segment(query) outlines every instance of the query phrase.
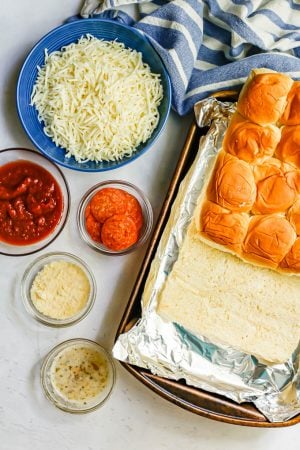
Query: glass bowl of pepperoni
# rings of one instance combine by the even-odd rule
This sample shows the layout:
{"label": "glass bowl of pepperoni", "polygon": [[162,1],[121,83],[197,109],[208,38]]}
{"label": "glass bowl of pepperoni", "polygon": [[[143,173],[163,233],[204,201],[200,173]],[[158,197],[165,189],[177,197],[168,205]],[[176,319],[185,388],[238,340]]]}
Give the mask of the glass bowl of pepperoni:
{"label": "glass bowl of pepperoni", "polygon": [[0,254],[11,256],[22,256],[34,253],[48,246],[60,233],[63,229],[69,213],[69,189],[65,178],[61,170],[53,163],[35,151],[21,148],[0,149]]}
{"label": "glass bowl of pepperoni", "polygon": [[144,193],[139,188],[128,182],[119,180],[100,182],[88,190],[81,200],[77,212],[77,222],[80,234],[83,240],[92,248],[106,255],[120,255],[129,253],[135,250],[145,243],[150,234],[153,224],[153,213],[151,205]]}

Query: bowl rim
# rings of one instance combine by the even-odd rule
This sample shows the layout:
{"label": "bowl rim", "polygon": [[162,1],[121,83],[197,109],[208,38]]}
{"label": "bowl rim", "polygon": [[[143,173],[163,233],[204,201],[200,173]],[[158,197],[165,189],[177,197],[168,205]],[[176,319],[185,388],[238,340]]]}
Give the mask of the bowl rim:
{"label": "bowl rim", "polygon": [[[46,326],[54,328],[65,328],[76,324],[83,320],[91,311],[95,303],[97,295],[97,284],[96,279],[89,265],[81,258],[76,255],[69,252],[59,251],[53,251],[39,256],[32,261],[26,266],[21,279],[20,292],[24,307],[27,313],[38,322]],[[51,262],[46,260],[51,258],[55,258],[56,262],[64,258],[69,259],[74,264],[81,268],[88,274],[90,289],[89,297],[87,302],[80,312],[75,315],[65,319],[54,319],[45,315],[38,310],[27,293],[26,285],[33,270],[42,262],[42,266],[39,271],[43,269],[44,266]],[[38,273],[37,271],[34,275],[31,286]]]}
{"label": "bowl rim", "polygon": [[[116,383],[117,374],[116,369],[115,363],[112,355],[109,351],[96,341],[88,338],[77,337],[65,340],[56,345],[44,356],[40,369],[40,382],[44,393],[46,397],[54,406],[63,411],[73,414],[84,414],[95,411],[102,406],[108,400],[112,393]],[[110,366],[112,376],[110,389],[105,398],[93,406],[85,409],[68,408],[68,407],[61,404],[57,401],[53,397],[49,391],[45,380],[47,373],[46,374],[47,364],[51,357],[58,355],[60,350],[64,350],[64,349],[69,348],[74,344],[81,344],[79,343],[90,345],[95,347],[104,354]]]}
{"label": "bowl rim", "polygon": [[[150,39],[148,39],[144,33],[130,26],[111,19],[107,19],[91,17],[92,18],[80,18],[63,24],[56,27],[51,30],[40,39],[37,42],[28,53],[23,63],[19,73],[16,88],[16,105],[18,116],[25,133],[38,150],[48,159],[57,164],[70,170],[93,173],[104,172],[117,169],[126,165],[134,161],[149,150],[157,140],[164,129],[170,113],[172,101],[172,90],[170,76],[161,57],[152,44]],[[79,23],[82,23],[82,20],[87,20],[90,22],[98,22],[113,23],[119,27],[127,29],[148,44],[159,58],[162,65],[164,75],[166,80],[167,92],[163,94],[167,96],[167,107],[165,116],[162,121],[161,127],[151,143],[146,144],[140,152],[136,153],[136,152],[130,157],[121,159],[115,167],[102,167],[97,169],[91,168],[72,167],[65,162],[60,161],[43,150],[43,148],[29,132],[26,123],[26,119],[21,112],[20,101],[20,86],[26,65],[39,45],[41,45],[46,39],[59,30],[75,26]]]}
{"label": "bowl rim", "polygon": [[[77,226],[81,239],[91,248],[101,254],[109,256],[122,256],[133,252],[145,244],[149,237],[153,228],[154,217],[152,205],[144,192],[134,184],[125,180],[117,179],[113,180],[105,180],[92,186],[84,193],[79,202],[77,209],[76,218]],[[86,239],[86,234],[88,235],[83,222],[85,210],[83,208],[84,204],[90,195],[99,191],[109,185],[117,185],[119,189],[126,188],[132,189],[143,201],[148,214],[148,221],[145,228],[144,234],[140,236],[137,242],[129,247],[119,251],[110,250],[103,245],[101,248],[96,245],[97,243],[93,243],[92,239]],[[138,199],[136,200],[140,203]]]}
{"label": "bowl rim", "polygon": [[[61,225],[56,235],[52,237],[49,241],[42,246],[34,250],[16,254],[17,253],[8,253],[4,251],[0,250],[0,255],[16,257],[28,256],[29,255],[34,254],[44,249],[56,240],[61,233],[64,229],[68,219],[70,211],[71,198],[70,189],[66,178],[60,167],[57,166],[54,161],[48,158],[43,154],[35,150],[29,149],[22,147],[11,147],[4,149],[0,149],[0,154],[11,151],[15,151],[19,150],[29,152],[37,155],[42,158],[44,158],[57,169],[64,182],[67,194],[67,203],[64,198],[64,203],[66,207],[66,213],[65,217],[62,221],[57,224],[57,226]],[[52,177],[54,175],[51,173]],[[35,164],[39,165],[38,163]],[[21,246],[18,247],[21,248]]]}

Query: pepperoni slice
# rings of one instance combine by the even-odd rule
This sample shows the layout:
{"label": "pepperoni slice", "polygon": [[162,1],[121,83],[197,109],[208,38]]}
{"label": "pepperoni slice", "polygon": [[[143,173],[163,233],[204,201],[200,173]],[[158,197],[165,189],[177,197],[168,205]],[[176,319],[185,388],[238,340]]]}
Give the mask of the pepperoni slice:
{"label": "pepperoni slice", "polygon": [[123,214],[118,214],[113,216],[106,220],[102,227],[101,234],[102,243],[108,248],[117,251],[123,250],[131,246],[137,242],[138,238],[138,232],[137,227],[135,223],[132,218],[127,215]]}
{"label": "pepperoni slice", "polygon": [[90,205],[90,203],[89,203],[86,208],[84,212],[84,215],[86,219],[87,219],[87,218],[91,213],[90,208],[91,210]]}
{"label": "pepperoni slice", "polygon": [[143,218],[142,209],[137,199],[132,195],[126,192],[125,193],[127,205],[126,208],[126,212],[125,214],[131,217],[135,223],[137,227],[138,232],[140,231],[143,225]]}
{"label": "pepperoni slice", "polygon": [[94,241],[100,242],[103,241],[104,245],[114,250],[122,250],[131,246],[138,240],[139,233],[143,225],[143,216],[142,209],[137,199],[132,195],[122,189],[112,188],[103,188],[95,194],[87,207],[85,213],[87,230]]}
{"label": "pepperoni slice", "polygon": [[92,214],[89,214],[86,218],[86,227],[87,231],[92,239],[93,240],[101,243],[101,224],[95,220],[95,219]]}
{"label": "pepperoni slice", "polygon": [[114,215],[119,214],[125,214],[126,210],[127,201],[126,194],[123,190],[114,188],[103,188],[94,195],[90,203],[91,212],[94,217],[98,222],[103,223],[109,218]]}

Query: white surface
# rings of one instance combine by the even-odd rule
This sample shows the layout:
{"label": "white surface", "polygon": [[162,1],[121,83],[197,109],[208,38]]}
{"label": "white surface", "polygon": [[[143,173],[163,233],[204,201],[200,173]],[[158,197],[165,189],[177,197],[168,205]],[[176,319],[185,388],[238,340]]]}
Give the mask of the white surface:
{"label": "white surface", "polygon": [[[165,130],[155,148],[129,166],[109,173],[92,175],[65,170],[72,194],[72,209],[66,228],[57,240],[42,253],[58,250],[70,251],[84,258],[94,271],[98,284],[98,296],[93,310],[83,322],[69,328],[60,330],[50,329],[36,323],[27,316],[20,299],[18,281],[28,263],[33,260],[34,256],[15,258],[0,256],[1,277],[0,282],[0,326],[1,332],[0,355],[0,450],[38,449],[76,450],[171,449],[178,448],[214,450],[256,449],[299,449],[300,427],[274,430],[252,429],[222,424],[199,417],[178,408],[155,395],[137,381],[118,365],[117,383],[112,396],[103,408],[91,414],[79,416],[69,415],[58,410],[47,401],[41,391],[38,377],[41,360],[52,347],[63,340],[74,337],[85,337],[98,340],[107,348],[111,348],[116,329],[121,317],[143,256],[143,251],[127,256],[116,258],[104,257],[92,251],[80,240],[75,224],[75,213],[80,198],[87,189],[98,181],[111,178],[121,178],[135,183],[148,194],[157,216],[187,130],[189,119],[180,119],[172,113]],[[1,148],[16,146],[32,147],[19,124],[15,108],[15,87],[17,74],[25,56],[35,42],[52,28],[60,24],[63,19],[77,12],[80,4],[78,0],[18,0],[1,2],[0,26],[1,32],[0,57],[0,124]]]}

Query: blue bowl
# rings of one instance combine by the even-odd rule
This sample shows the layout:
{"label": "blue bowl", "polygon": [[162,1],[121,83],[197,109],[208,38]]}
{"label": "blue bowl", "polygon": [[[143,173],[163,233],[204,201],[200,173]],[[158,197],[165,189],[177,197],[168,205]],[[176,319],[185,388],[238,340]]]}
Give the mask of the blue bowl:
{"label": "blue bowl", "polygon": [[[111,20],[97,19],[81,19],[66,24],[54,29],[41,39],[30,52],[25,61],[20,73],[17,85],[17,108],[20,120],[28,136],[36,147],[47,157],[53,161],[65,167],[75,170],[90,172],[104,171],[114,169],[124,165],[136,159],[152,146],[164,127],[169,114],[171,102],[171,88],[169,76],[160,58],[146,37],[136,30],[128,26]],[[51,139],[44,134],[43,123],[39,123],[37,111],[30,103],[31,95],[37,75],[37,66],[44,65],[44,52],[47,47],[48,54],[60,49],[64,46],[77,41],[84,34],[90,34],[97,38],[107,40],[117,40],[123,43],[128,47],[136,50],[142,53],[143,59],[150,67],[152,72],[160,74],[164,92],[164,96],[159,108],[160,117],[158,125],[146,143],[140,145],[131,157],[124,157],[121,161],[103,162],[97,163],[93,161],[78,163],[74,157],[67,158],[64,149],[57,147]]]}

